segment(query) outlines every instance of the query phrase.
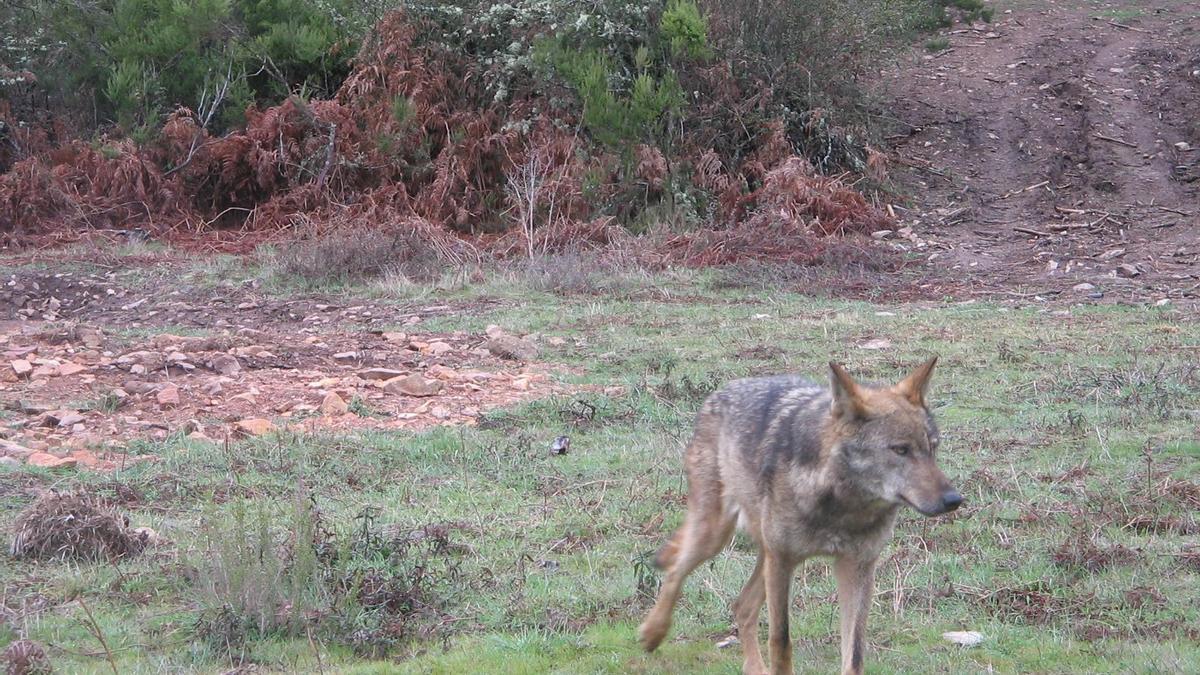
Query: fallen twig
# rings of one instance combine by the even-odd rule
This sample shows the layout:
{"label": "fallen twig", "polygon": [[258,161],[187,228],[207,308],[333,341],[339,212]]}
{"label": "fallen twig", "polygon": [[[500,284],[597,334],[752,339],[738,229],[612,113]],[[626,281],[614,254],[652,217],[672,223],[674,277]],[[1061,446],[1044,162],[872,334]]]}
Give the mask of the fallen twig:
{"label": "fallen twig", "polygon": [[1048,185],[1051,181],[1047,180],[1036,184],[1028,186],[1019,190],[1010,191],[998,198],[1003,199]]}
{"label": "fallen twig", "polygon": [[1112,137],[1096,132],[1094,136],[1102,140],[1103,140],[1115,143],[1128,147],[1137,149],[1138,146],[1125,140]]}
{"label": "fallen twig", "polygon": [[107,660],[114,674],[119,675],[113,654],[106,641],[100,628],[90,610],[84,602],[81,595],[77,600],[79,604],[86,614],[89,621],[88,629],[100,643],[104,651]]}
{"label": "fallen twig", "polygon": [[1013,231],[1028,234],[1033,236],[1046,237],[1051,236],[1051,233],[1032,229],[1023,227],[1013,227]]}
{"label": "fallen twig", "polygon": [[1115,21],[1110,20],[1106,22],[1112,26],[1126,30],[1142,33],[1148,34],[1152,34],[1152,31],[1147,30],[1134,27],[1125,24],[1119,23]]}
{"label": "fallen twig", "polygon": [[[1077,229],[1085,229],[1090,227],[1094,224],[1086,223],[1054,223],[1047,225],[1047,228],[1053,231],[1065,231]],[[1096,221],[1097,223],[1102,221]]]}
{"label": "fallen twig", "polygon": [[1193,214],[1185,211],[1168,207],[1162,206],[1155,206],[1160,210],[1167,212],[1176,214],[1187,217],[1191,217]]}

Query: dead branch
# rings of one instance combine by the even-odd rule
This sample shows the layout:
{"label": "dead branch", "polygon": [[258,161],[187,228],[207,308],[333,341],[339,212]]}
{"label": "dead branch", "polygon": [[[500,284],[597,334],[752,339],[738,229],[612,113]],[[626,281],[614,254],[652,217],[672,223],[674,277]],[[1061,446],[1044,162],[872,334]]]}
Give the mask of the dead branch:
{"label": "dead branch", "polygon": [[1136,149],[1138,148],[1138,146],[1125,140],[1112,137],[1097,132],[1093,135],[1099,139]]}

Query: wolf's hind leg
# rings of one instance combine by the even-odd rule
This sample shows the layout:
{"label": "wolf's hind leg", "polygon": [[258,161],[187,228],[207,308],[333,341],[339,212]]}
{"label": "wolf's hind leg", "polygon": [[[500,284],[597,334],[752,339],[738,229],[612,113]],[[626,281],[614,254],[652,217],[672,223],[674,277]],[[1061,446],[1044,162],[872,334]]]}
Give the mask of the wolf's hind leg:
{"label": "wolf's hind leg", "polygon": [[762,576],[764,556],[760,550],[751,575],[732,607],[737,625],[739,639],[743,647],[744,656],[743,671],[744,675],[761,675],[767,671],[761,654],[758,637],[759,615],[765,600],[765,587]]}
{"label": "wolf's hind leg", "polygon": [[[672,613],[686,578],[695,568],[721,551],[731,541],[737,516],[725,512],[720,502],[720,493],[717,489],[703,496],[692,493],[685,522],[664,549],[674,544],[665,575],[656,603],[641,625],[639,631],[639,639],[643,648],[649,651],[655,650],[665,637],[670,627]],[[660,558],[665,558],[660,551]]]}

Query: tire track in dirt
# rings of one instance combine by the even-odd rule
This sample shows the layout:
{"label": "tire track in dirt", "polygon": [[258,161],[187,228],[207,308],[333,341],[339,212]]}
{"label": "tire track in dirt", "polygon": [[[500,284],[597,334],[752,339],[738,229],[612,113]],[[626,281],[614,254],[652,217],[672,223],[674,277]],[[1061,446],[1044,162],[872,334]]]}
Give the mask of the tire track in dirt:
{"label": "tire track in dirt", "polygon": [[1200,7],[1170,1],[1157,8],[1122,10],[1137,16],[1111,20],[1120,6],[1073,1],[1025,7],[999,3],[996,23],[948,30],[951,48],[937,55],[921,55],[900,64],[889,76],[895,116],[909,126],[892,148],[902,166],[901,179],[916,197],[906,222],[930,242],[929,265],[977,288],[1080,299],[1165,298],[1190,301],[1200,294],[1200,125],[1195,122],[1200,100]]}

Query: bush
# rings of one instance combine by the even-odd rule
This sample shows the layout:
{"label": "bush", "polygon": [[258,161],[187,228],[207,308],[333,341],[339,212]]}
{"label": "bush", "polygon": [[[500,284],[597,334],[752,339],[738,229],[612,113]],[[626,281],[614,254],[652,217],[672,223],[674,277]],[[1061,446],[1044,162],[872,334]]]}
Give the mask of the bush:
{"label": "bush", "polygon": [[315,636],[377,656],[419,634],[427,635],[437,631],[445,612],[469,586],[462,577],[457,555],[462,549],[450,540],[451,527],[431,525],[384,534],[370,508],[357,515],[356,523],[339,531],[333,529],[304,489],[298,489],[283,520],[267,506],[235,501],[226,516],[210,511],[203,518],[201,540],[194,554],[194,583],[200,608],[195,628],[197,637],[222,652],[235,657],[250,640],[273,636]]}

